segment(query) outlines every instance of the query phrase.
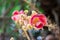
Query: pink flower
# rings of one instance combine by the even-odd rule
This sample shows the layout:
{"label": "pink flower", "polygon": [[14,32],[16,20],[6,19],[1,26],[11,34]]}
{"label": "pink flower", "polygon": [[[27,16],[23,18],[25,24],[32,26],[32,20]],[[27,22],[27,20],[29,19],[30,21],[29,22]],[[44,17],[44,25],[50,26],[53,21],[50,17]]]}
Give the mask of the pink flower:
{"label": "pink flower", "polygon": [[43,28],[43,26],[47,24],[47,19],[45,15],[43,14],[36,14],[32,16],[30,21],[31,25],[33,25],[37,28]]}
{"label": "pink flower", "polygon": [[19,13],[21,14],[24,14],[24,11],[22,10],[21,9]]}
{"label": "pink flower", "polygon": [[25,13],[24,12],[22,9],[20,12],[17,10],[16,9],[13,13],[12,20],[14,20],[15,21],[20,19],[20,15]]}
{"label": "pink flower", "polygon": [[20,19],[19,15],[15,15],[10,18],[14,21],[16,21]]}

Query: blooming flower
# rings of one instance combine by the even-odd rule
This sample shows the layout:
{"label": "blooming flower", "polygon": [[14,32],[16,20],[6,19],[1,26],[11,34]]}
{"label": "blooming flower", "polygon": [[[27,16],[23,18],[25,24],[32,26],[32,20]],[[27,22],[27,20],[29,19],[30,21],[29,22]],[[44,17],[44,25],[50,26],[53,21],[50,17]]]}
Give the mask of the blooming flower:
{"label": "blooming flower", "polygon": [[[31,16],[27,16],[28,10],[22,11],[24,10],[17,11],[16,9],[13,13],[12,20],[19,23],[19,24],[23,26],[23,25],[26,26],[29,25],[27,26],[29,27],[27,27],[28,29],[33,27],[31,26],[36,26],[34,27],[40,29],[43,28],[43,25],[44,27],[47,23],[47,19],[45,15],[43,14],[39,14],[35,11],[32,11],[32,15]],[[30,25],[27,24],[32,24]]]}
{"label": "blooming flower", "polygon": [[36,14],[32,16],[30,22],[32,26],[33,24],[36,28],[40,29],[43,28],[44,24],[45,26],[47,22],[47,19],[45,15],[43,14]]}
{"label": "blooming flower", "polygon": [[22,9],[20,12],[17,10],[16,9],[13,13],[13,14],[12,18],[11,16],[12,20],[16,21],[20,19],[21,19],[20,15],[25,13],[24,12]]}
{"label": "blooming flower", "polygon": [[19,20],[19,18],[20,20],[19,15],[15,15],[10,18],[14,21],[15,21]]}

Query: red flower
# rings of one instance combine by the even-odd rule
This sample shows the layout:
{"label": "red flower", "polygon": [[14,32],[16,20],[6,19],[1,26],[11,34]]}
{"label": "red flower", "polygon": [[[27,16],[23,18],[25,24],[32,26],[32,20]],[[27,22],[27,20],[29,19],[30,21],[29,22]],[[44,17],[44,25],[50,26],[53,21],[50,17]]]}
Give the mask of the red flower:
{"label": "red flower", "polygon": [[38,14],[40,15],[39,18],[41,22],[45,25],[47,24],[47,19],[45,15],[43,14]]}
{"label": "red flower", "polygon": [[32,16],[30,21],[31,25],[34,25],[35,27],[40,29],[43,28],[44,24],[45,26],[47,22],[47,19],[45,15],[43,14],[36,14]]}
{"label": "red flower", "polygon": [[41,29],[42,29],[44,25],[42,24],[44,23],[37,22],[35,26],[36,28]]}
{"label": "red flower", "polygon": [[13,13],[13,15],[18,15],[19,13],[18,9],[17,11],[16,9]]}

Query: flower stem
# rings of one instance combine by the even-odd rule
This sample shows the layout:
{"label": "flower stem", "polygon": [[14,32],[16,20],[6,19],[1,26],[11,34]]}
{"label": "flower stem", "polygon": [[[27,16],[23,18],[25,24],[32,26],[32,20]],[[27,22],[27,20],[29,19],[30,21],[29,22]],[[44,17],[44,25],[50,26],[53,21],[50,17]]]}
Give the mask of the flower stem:
{"label": "flower stem", "polygon": [[27,32],[28,31],[23,30],[28,40],[30,40],[30,38]]}

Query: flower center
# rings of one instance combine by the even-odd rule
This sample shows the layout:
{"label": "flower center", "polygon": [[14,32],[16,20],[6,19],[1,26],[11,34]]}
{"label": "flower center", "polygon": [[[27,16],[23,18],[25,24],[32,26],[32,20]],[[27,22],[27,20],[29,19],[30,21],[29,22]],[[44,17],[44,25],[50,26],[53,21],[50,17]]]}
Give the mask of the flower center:
{"label": "flower center", "polygon": [[39,22],[39,18],[37,17],[35,17],[32,22],[32,24],[37,24],[35,23]]}

